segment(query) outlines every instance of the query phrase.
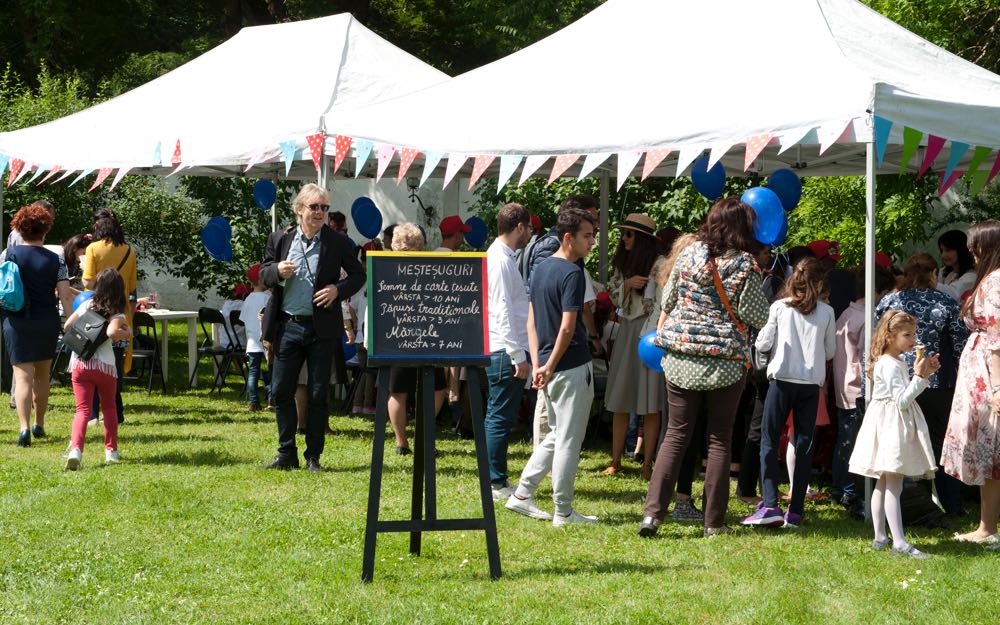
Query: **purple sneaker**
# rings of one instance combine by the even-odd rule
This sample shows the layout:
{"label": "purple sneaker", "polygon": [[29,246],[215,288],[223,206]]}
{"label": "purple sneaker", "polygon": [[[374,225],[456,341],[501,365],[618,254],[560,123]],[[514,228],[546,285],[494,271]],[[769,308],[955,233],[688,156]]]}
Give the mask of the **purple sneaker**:
{"label": "purple sneaker", "polygon": [[790,529],[796,529],[800,527],[803,521],[803,516],[789,511],[784,516],[784,521],[783,528]]}
{"label": "purple sneaker", "polygon": [[782,526],[785,522],[782,511],[780,507],[768,508],[761,503],[753,514],[742,519],[742,525],[771,526]]}

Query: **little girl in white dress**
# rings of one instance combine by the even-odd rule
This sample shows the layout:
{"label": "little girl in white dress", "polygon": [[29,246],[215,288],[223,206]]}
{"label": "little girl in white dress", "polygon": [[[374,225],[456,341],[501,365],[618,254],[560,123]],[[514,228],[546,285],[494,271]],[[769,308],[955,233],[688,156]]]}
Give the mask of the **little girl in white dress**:
{"label": "little girl in white dress", "polygon": [[898,311],[889,311],[882,318],[874,333],[868,365],[868,376],[873,382],[873,390],[849,465],[850,472],[877,479],[871,499],[871,510],[875,533],[872,549],[880,550],[890,545],[884,526],[888,522],[892,537],[892,554],[924,559],[929,556],[911,545],[904,539],[900,498],[904,477],[932,478],[937,464],[935,460],[925,419],[915,399],[927,386],[927,377],[940,367],[937,354],[927,357],[918,348],[912,381],[905,362],[900,359],[900,354],[913,350],[916,342],[916,320],[908,314]]}

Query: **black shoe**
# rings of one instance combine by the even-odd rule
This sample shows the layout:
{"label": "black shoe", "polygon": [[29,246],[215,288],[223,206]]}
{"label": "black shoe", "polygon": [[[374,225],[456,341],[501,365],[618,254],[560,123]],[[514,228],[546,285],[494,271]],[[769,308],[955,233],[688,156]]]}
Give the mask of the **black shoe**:
{"label": "black shoe", "polygon": [[36,425],[31,428],[31,434],[36,438],[45,438],[46,434],[42,426],[36,424]]}
{"label": "black shoe", "polygon": [[286,460],[279,457],[274,459],[271,463],[260,467],[262,469],[271,469],[286,470],[297,469],[299,468],[299,464],[298,460]]}
{"label": "black shoe", "polygon": [[31,443],[31,431],[26,429],[26,430],[21,431],[16,444],[20,447],[30,447]]}
{"label": "black shoe", "polygon": [[644,517],[639,530],[639,536],[645,538],[651,538],[655,536],[661,523],[661,522],[653,517]]}
{"label": "black shoe", "polygon": [[319,473],[323,471],[323,470],[317,458],[306,458],[306,469],[311,473]]}
{"label": "black shoe", "polygon": [[406,455],[410,455],[412,453],[409,447],[401,447],[397,446],[396,451],[397,455],[406,456]]}

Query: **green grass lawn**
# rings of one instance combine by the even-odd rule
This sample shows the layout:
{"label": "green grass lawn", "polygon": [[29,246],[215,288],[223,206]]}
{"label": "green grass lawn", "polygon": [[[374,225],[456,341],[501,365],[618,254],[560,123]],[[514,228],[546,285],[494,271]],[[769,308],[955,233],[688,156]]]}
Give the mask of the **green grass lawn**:
{"label": "green grass lawn", "polygon": [[[26,449],[16,448],[17,422],[11,410],[0,422],[0,623],[579,623],[587,625],[611,623],[1000,623],[1000,559],[976,547],[952,543],[946,530],[914,530],[910,540],[936,557],[920,562],[870,551],[871,529],[829,504],[809,504],[806,526],[795,532],[739,530],[732,536],[702,539],[698,527],[667,522],[653,541],[636,536],[645,488],[636,469],[618,479],[598,475],[607,462],[605,449],[586,449],[577,482],[578,509],[600,516],[600,525],[561,530],[498,508],[497,517],[504,578],[490,582],[482,532],[425,533],[421,557],[409,557],[406,534],[380,534],[373,584],[361,584],[360,573],[372,432],[371,419],[335,415],[323,460],[325,473],[258,471],[256,467],[274,457],[276,434],[272,413],[247,413],[234,383],[220,399],[182,389],[186,355],[180,334],[172,337],[172,394],[130,389],[125,398],[127,421],[120,430],[121,465],[104,466],[100,432],[90,432],[81,473],[62,471],[74,404],[69,388],[56,388],[46,426],[49,436]],[[446,436],[439,442],[439,517],[477,516],[479,503],[472,442]],[[387,453],[381,518],[403,518],[408,514],[411,459]],[[515,476],[531,453],[527,442],[518,442],[510,453]],[[745,507],[732,503],[728,522],[735,526]],[[538,501],[551,511],[547,480]],[[975,509],[959,529],[973,526]]]}

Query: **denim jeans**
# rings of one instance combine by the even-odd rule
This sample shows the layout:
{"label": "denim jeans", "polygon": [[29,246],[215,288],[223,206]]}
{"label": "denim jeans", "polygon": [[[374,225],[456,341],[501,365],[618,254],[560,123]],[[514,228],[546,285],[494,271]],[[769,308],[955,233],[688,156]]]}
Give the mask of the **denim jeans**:
{"label": "denim jeans", "polygon": [[297,461],[296,435],[297,415],[294,397],[302,364],[306,363],[308,375],[307,389],[309,402],[305,438],[306,444],[305,457],[318,460],[323,451],[325,443],[325,430],[328,420],[328,395],[334,348],[333,338],[321,338],[316,333],[312,321],[299,322],[289,319],[279,326],[278,348],[275,355],[272,385],[279,439],[278,455],[281,460]]}
{"label": "denim jeans", "polygon": [[832,482],[831,495],[836,501],[845,496],[855,497],[859,495],[855,485],[855,480],[849,472],[848,468],[851,455],[853,451],[860,423],[860,413],[858,409],[848,409],[838,408],[838,428],[832,464]]}
{"label": "denim jeans", "polygon": [[269,388],[269,373],[262,373],[261,369],[261,365],[265,355],[263,352],[246,353],[248,364],[247,389],[247,401],[252,404],[260,404],[257,390],[258,388],[258,381],[263,379],[264,385]]}
{"label": "denim jeans", "polygon": [[526,380],[514,377],[514,367],[509,355],[505,351],[501,350],[490,353],[490,364],[486,369],[489,391],[484,426],[491,483],[500,486],[507,485],[508,475],[507,456],[510,430],[517,418]]}
{"label": "denim jeans", "polygon": [[789,441],[789,445],[794,445],[796,458],[789,511],[796,514],[803,514],[805,496],[808,486],[812,467],[813,437],[816,421],[820,386],[811,384],[801,384],[776,380],[771,380],[764,407],[760,453],[763,497],[764,506],[771,508],[778,507],[777,491],[780,474],[778,454],[781,433],[791,411],[793,419],[794,441]]}

